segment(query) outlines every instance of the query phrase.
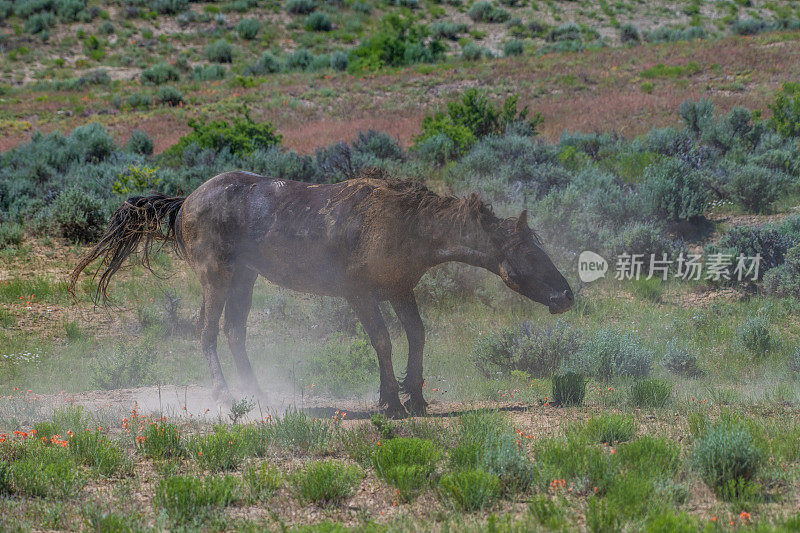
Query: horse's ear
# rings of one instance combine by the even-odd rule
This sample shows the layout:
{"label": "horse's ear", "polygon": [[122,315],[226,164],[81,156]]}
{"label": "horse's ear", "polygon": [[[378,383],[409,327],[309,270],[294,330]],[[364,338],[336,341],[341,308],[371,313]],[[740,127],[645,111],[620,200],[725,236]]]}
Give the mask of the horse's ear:
{"label": "horse's ear", "polygon": [[528,227],[527,214],[527,210],[523,210],[520,215],[515,225],[515,230],[520,231],[524,229],[529,229]]}

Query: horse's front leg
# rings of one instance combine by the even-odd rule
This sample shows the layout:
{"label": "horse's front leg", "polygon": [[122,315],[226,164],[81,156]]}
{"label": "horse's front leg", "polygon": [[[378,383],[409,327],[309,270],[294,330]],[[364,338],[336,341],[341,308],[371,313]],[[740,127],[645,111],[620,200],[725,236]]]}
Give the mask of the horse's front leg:
{"label": "horse's front leg", "polygon": [[391,352],[392,348],[390,336],[383,319],[376,299],[369,295],[358,295],[347,299],[365,329],[377,354],[380,373],[380,382],[379,405],[385,408],[387,416],[395,418],[406,416],[406,412],[399,398],[399,385],[394,374],[391,358]]}
{"label": "horse's front leg", "polygon": [[406,374],[402,384],[402,389],[410,395],[408,406],[411,414],[424,415],[428,405],[423,396],[423,386],[424,382],[423,371],[423,354],[425,339],[425,330],[413,293],[410,292],[402,297],[390,300],[390,302],[406,332],[409,350]]}

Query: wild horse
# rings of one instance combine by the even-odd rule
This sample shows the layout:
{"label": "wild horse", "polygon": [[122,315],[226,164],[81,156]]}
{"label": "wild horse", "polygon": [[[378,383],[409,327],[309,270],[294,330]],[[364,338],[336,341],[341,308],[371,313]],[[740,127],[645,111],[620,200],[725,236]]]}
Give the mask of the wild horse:
{"label": "wild horse", "polygon": [[97,259],[102,258],[98,292],[106,299],[109,282],[130,255],[142,245],[141,260],[146,267],[154,244],[172,242],[197,275],[204,291],[200,320],[202,349],[208,363],[216,397],[231,400],[216,352],[220,316],[225,313],[224,329],[240,378],[249,392],[261,394],[245,350],[246,324],[251,305],[254,282],[259,274],[275,284],[298,291],[345,298],[357,315],[377,352],[380,372],[379,404],[392,416],[405,415],[391,361],[392,342],[379,309],[379,302],[389,300],[406,332],[409,348],[407,371],[401,388],[410,395],[409,410],[422,414],[428,406],[423,396],[423,350],[425,334],[413,291],[426,270],[442,262],[457,261],[483,268],[500,276],[509,288],[547,307],[554,314],[571,308],[574,296],[567,282],[550,260],[534,232],[528,227],[526,211],[517,218],[499,219],[475,193],[465,198],[439,196],[416,182],[388,178],[380,170],[370,169],[357,178],[334,184],[319,185],[269,178],[245,172],[227,172],[208,180],[186,198],[156,194],[129,198],[114,214],[105,235],[82,259],[71,274],[70,285],[73,289],[81,272]]}

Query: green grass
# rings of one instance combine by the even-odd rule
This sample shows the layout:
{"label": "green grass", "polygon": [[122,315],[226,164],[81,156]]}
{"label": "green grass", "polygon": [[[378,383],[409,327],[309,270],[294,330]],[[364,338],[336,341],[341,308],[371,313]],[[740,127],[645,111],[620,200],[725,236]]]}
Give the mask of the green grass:
{"label": "green grass", "polygon": [[132,463],[120,446],[98,430],[92,431],[81,431],[76,433],[68,439],[68,450],[78,463],[87,466],[104,476],[112,477],[131,474],[133,469]]}
{"label": "green grass", "polygon": [[647,79],[664,78],[677,78],[683,76],[688,76],[693,75],[701,71],[700,65],[696,61],[691,61],[684,65],[667,65],[660,63],[641,72],[640,71],[640,76]]}
{"label": "green grass", "polygon": [[192,476],[174,476],[160,480],[156,488],[153,502],[155,507],[164,511],[172,523],[177,525],[192,524],[199,524],[224,508],[240,500],[240,482],[235,476],[211,476],[203,478]]}
{"label": "green grass", "polygon": [[377,476],[398,489],[401,499],[408,501],[414,498],[428,483],[441,456],[440,452],[432,441],[420,439],[399,437],[383,441],[376,447],[373,458],[373,463]]}
{"label": "green grass", "polygon": [[636,426],[633,417],[628,415],[609,414],[603,413],[589,419],[581,431],[589,440],[596,443],[611,444],[628,441],[633,437],[636,432]]}
{"label": "green grass", "polygon": [[68,295],[66,284],[62,281],[54,281],[41,277],[28,277],[6,280],[0,284],[0,303],[21,305],[24,306],[30,303],[53,303],[66,302]]}
{"label": "green grass", "polygon": [[473,470],[461,470],[457,472],[444,475],[439,482],[439,489],[444,497],[452,502],[455,506],[464,511],[470,512],[483,510],[492,505],[500,495],[500,480],[498,476],[479,469]]}
{"label": "green grass", "polygon": [[648,378],[650,379],[637,380],[632,384],[629,393],[629,403],[633,406],[638,407],[661,408],[665,407],[669,402],[672,394],[673,384],[665,380],[656,378]]}
{"label": "green grass", "polygon": [[57,444],[44,444],[38,439],[30,438],[29,441],[14,445],[18,448],[12,452],[16,455],[8,464],[5,477],[5,484],[11,487],[12,492],[21,495],[33,497],[48,497],[66,499],[78,497],[87,481],[85,476],[80,470],[69,450]]}
{"label": "green grass", "polygon": [[243,440],[238,437],[235,427],[233,431],[224,426],[218,426],[210,433],[195,437],[189,445],[192,455],[196,456],[196,460],[202,469],[214,472],[232,470],[237,469],[245,459],[246,451]]}
{"label": "green grass", "polygon": [[249,492],[250,499],[255,502],[266,501],[276,491],[283,485],[284,478],[280,471],[275,467],[263,461],[260,465],[253,463],[249,465],[244,469],[243,476],[243,481]]}
{"label": "green grass", "polygon": [[333,460],[315,461],[306,464],[297,472],[291,476],[290,482],[298,498],[307,503],[313,503],[323,506],[329,506],[338,505],[351,496],[363,478],[363,471],[356,465],[349,465]]}
{"label": "green grass", "polygon": [[285,412],[283,417],[276,419],[270,425],[267,432],[268,437],[278,445],[290,448],[303,453],[322,452],[330,447],[333,434],[333,427],[329,421],[314,419],[294,409],[290,409]]}
{"label": "green grass", "polygon": [[183,456],[186,451],[186,445],[178,427],[172,424],[162,423],[149,423],[137,440],[138,449],[144,456],[155,459],[169,459]]}

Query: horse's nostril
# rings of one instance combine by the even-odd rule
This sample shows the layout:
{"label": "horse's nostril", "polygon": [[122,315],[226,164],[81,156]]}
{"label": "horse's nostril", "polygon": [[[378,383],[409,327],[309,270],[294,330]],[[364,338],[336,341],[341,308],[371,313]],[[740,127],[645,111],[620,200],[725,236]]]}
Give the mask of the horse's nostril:
{"label": "horse's nostril", "polygon": [[565,289],[563,293],[565,298],[571,301],[574,297],[573,292],[569,289]]}

